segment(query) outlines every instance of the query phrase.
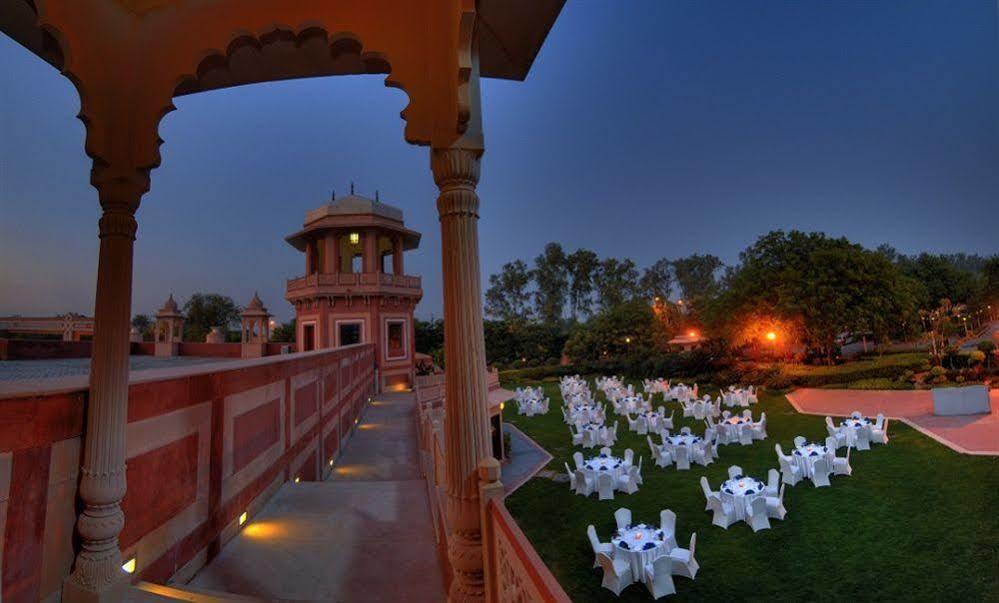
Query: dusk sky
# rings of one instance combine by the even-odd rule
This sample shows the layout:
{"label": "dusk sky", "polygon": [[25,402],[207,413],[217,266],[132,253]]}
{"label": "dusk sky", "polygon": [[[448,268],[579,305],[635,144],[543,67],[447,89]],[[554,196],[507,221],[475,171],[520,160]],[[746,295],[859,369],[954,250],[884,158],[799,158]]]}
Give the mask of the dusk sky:
{"label": "dusk sky", "polygon": [[[559,241],[568,251],[587,246],[602,256],[630,257],[643,267],[660,258],[712,252],[731,264],[760,235],[775,228],[823,231],[871,246],[887,242],[903,252],[999,253],[999,5],[996,0],[760,1],[569,0],[524,83],[484,80],[482,94],[487,149],[482,165],[480,234],[483,282],[506,261],[534,258],[548,241]],[[424,295],[417,316],[441,315],[440,237],[427,149],[403,142],[403,92],[383,87],[383,76],[355,76],[254,85],[182,97],[161,125],[162,162],[138,213],[133,312],[153,313],[171,291],[182,302],[195,291],[225,293],[244,305],[256,290],[279,320],[291,318],[292,308],[283,298],[286,279],[304,273],[304,259],[283,238],[301,227],[304,213],[329,200],[331,188],[344,195],[353,180],[357,191],[403,208],[408,227],[423,233],[422,246],[407,256],[407,273],[423,276]],[[0,314],[93,313],[99,207],[90,180],[76,93],[60,74],[5,36],[0,38]]]}

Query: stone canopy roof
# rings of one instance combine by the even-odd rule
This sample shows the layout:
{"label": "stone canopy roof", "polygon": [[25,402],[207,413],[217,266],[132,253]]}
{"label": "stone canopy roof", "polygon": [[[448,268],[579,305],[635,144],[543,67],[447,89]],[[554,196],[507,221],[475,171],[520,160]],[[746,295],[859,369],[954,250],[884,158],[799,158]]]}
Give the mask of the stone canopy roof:
{"label": "stone canopy roof", "polygon": [[387,234],[395,233],[403,235],[403,249],[408,250],[418,248],[421,237],[420,233],[405,228],[402,210],[391,205],[353,193],[334,200],[306,213],[302,230],[286,237],[286,241],[300,251],[304,251],[309,240],[323,236],[330,230],[344,231],[374,229],[381,231]]}

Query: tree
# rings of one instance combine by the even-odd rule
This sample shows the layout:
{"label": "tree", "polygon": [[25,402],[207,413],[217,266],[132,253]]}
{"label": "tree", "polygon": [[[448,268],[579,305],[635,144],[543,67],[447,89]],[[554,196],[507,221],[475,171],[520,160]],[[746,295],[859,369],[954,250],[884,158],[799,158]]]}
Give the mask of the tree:
{"label": "tree", "polygon": [[869,251],[843,238],[831,239],[820,233],[811,233],[774,231],[763,236],[740,255],[740,263],[727,280],[727,286],[709,306],[710,320],[730,332],[742,330],[748,322],[771,319],[795,326],[809,350],[831,362],[840,334],[846,332],[871,332],[881,338],[917,322],[916,284],[897,269],[883,253]]}
{"label": "tree", "polygon": [[432,318],[427,321],[416,319],[414,321],[415,339],[415,348],[418,353],[423,353],[433,356],[435,352],[443,349],[444,341],[444,326],[442,320]]}
{"label": "tree", "polygon": [[638,282],[639,278],[637,269],[633,261],[629,259],[619,260],[615,258],[607,258],[601,262],[594,274],[593,280],[596,293],[598,307],[604,311],[630,301],[638,295],[639,286]]}
{"label": "tree", "polygon": [[898,265],[904,274],[916,280],[922,285],[923,291],[920,296],[920,306],[925,309],[936,308],[941,299],[947,298],[956,304],[968,304],[976,297],[981,285],[980,279],[977,273],[965,269],[964,267],[979,265],[971,258],[976,256],[968,256],[963,254],[952,256],[923,253],[916,256],[899,258]]}
{"label": "tree", "polygon": [[133,327],[139,332],[143,340],[148,340],[152,338],[155,322],[149,315],[143,314],[137,314],[132,318],[131,325]]}
{"label": "tree", "polygon": [[672,261],[673,267],[676,279],[681,291],[682,299],[687,307],[697,309],[717,290],[718,286],[715,274],[723,265],[720,259],[712,254],[704,255],[695,254]]}
{"label": "tree", "polygon": [[532,313],[529,291],[532,275],[527,266],[522,260],[516,260],[503,265],[501,272],[490,276],[490,286],[486,293],[485,311],[489,315],[502,320],[518,320],[525,321],[530,319]]}
{"label": "tree", "polygon": [[610,360],[637,363],[655,353],[665,351],[669,337],[661,321],[656,320],[652,307],[643,300],[635,300],[615,305],[593,316],[587,323],[578,325],[566,343],[565,351],[573,363],[596,363]]}
{"label": "tree", "polygon": [[226,332],[230,329],[238,329],[240,324],[240,309],[230,297],[218,294],[194,293],[184,306],[184,312],[186,316],[184,327],[186,341],[202,342],[210,329],[215,326],[221,327]]}
{"label": "tree", "polygon": [[599,262],[597,254],[587,249],[579,249],[567,257],[567,263],[568,271],[571,282],[569,288],[570,313],[574,322],[581,315],[588,316],[592,310],[592,296],[594,288],[594,274],[598,268]]}
{"label": "tree", "polygon": [[641,290],[641,294],[650,300],[659,301],[668,299],[672,292],[674,278],[672,268],[672,263],[664,257],[645,269],[639,284]]}
{"label": "tree", "polygon": [[536,286],[534,295],[537,312],[542,321],[551,324],[558,324],[562,319],[567,297],[567,289],[569,281],[569,273],[567,263],[567,257],[559,243],[549,243],[544,247],[544,252],[535,258],[535,267],[533,273]]}
{"label": "tree", "polygon": [[271,332],[271,341],[281,343],[294,343],[296,340],[296,318],[292,318],[290,321],[282,323],[274,328]]}

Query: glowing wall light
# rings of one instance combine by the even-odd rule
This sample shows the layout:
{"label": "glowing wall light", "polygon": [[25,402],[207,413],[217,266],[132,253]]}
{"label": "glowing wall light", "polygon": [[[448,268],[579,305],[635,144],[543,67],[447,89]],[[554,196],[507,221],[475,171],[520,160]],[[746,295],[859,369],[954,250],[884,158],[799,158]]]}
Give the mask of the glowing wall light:
{"label": "glowing wall light", "polygon": [[125,562],[122,566],[122,570],[129,574],[135,573],[136,567],[136,558],[133,557]]}
{"label": "glowing wall light", "polygon": [[298,476],[296,476],[294,479],[294,483],[298,484],[299,482],[300,484],[301,478]]}
{"label": "glowing wall light", "polygon": [[359,233],[356,232],[353,232],[349,233],[349,241],[351,245],[358,245],[360,240]]}
{"label": "glowing wall light", "polygon": [[243,526],[246,522],[248,518],[248,513],[245,511],[240,514],[240,515],[238,519],[238,524],[239,526]]}

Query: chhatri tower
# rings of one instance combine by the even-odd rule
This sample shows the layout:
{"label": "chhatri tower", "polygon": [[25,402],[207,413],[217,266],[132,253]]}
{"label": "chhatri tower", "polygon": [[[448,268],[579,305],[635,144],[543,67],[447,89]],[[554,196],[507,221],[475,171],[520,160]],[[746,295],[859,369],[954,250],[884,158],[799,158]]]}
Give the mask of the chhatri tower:
{"label": "chhatri tower", "polygon": [[421,278],[405,275],[404,252],[418,247],[421,234],[405,228],[402,210],[379,201],[354,194],[352,185],[351,194],[307,212],[302,229],[285,239],[305,255],[305,275],[287,282],[286,298],[296,309],[296,338],[298,352],[370,342],[375,345],[375,360],[379,387],[405,389],[412,385],[415,353],[413,310],[422,297]]}

